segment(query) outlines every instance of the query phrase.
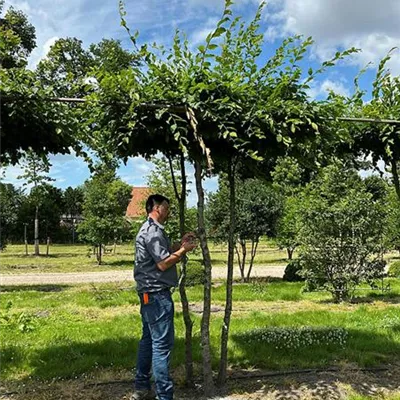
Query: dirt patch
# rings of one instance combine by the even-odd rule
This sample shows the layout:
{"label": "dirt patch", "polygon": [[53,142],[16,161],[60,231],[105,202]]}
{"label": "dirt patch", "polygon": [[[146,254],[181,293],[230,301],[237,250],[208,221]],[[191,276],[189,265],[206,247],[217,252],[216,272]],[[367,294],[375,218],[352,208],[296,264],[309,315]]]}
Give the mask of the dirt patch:
{"label": "dirt patch", "polygon": [[[278,375],[274,372],[258,371],[230,371],[228,383],[225,390],[217,393],[213,400],[281,400],[285,399],[300,400],[346,400],[351,392],[383,400],[387,395],[400,394],[400,376],[399,372],[400,365],[392,365],[384,369],[366,370],[359,370],[350,366],[344,366],[341,370],[321,371],[290,371],[286,374]],[[72,380],[42,383],[14,384],[0,387],[0,400],[48,400],[52,399],[97,400],[103,399],[112,400],[128,400],[133,392],[132,379],[132,374],[126,371],[119,373],[110,373],[94,377],[88,377]],[[175,400],[205,400],[201,393],[201,388],[198,384],[195,389],[187,390],[180,387],[176,388]]]}
{"label": "dirt patch", "polygon": [[[190,303],[189,305],[190,311],[194,312],[195,313],[202,314],[203,312],[203,304],[201,303]],[[215,305],[211,305],[210,309],[211,313],[223,312],[224,311],[224,307],[223,306]]]}

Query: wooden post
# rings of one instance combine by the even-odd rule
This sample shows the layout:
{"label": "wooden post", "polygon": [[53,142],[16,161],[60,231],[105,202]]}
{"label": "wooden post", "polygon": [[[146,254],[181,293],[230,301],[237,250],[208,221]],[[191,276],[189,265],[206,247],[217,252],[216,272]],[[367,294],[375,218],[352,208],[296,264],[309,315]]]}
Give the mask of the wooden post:
{"label": "wooden post", "polygon": [[24,236],[25,250],[25,254],[27,257],[28,253],[28,249],[27,234],[27,223],[24,223]]}

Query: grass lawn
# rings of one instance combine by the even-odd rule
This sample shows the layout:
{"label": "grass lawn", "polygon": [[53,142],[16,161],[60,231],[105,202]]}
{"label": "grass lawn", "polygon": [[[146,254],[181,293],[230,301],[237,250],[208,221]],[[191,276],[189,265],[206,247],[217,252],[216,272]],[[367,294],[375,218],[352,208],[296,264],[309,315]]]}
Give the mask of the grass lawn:
{"label": "grass lawn", "polygon": [[[9,245],[4,251],[0,253],[1,273],[8,274],[54,272],[89,272],[133,269],[134,252],[133,245],[127,244],[117,246],[117,250],[115,255],[108,253],[103,257],[103,264],[99,267],[95,258],[91,253],[91,249],[86,245],[59,245],[55,244],[50,247],[50,253],[48,257],[44,255],[37,257],[33,256],[33,246],[29,246],[29,255],[25,256],[25,247],[22,245]],[[267,242],[262,242],[254,263],[261,265],[284,265],[287,263],[286,256],[286,252],[270,246]],[[210,244],[210,248],[213,265],[216,267],[226,265],[226,257],[227,251],[226,246],[220,245]],[[195,261],[201,261],[202,257],[200,251],[198,251],[189,257]],[[45,255],[46,248],[43,244],[40,251]]]}
{"label": "grass lawn", "polygon": [[[373,366],[398,362],[400,354],[400,281],[391,280],[392,292],[388,295],[383,296],[367,291],[353,304],[333,304],[326,293],[301,293],[302,284],[276,281],[266,283],[236,285],[234,289],[234,305],[229,350],[229,361],[232,368],[259,368],[276,370],[298,368],[323,367],[337,365]],[[133,291],[121,290],[115,283],[93,286],[88,285],[66,286],[6,287],[1,291],[1,378],[6,381],[12,381],[30,378],[50,379],[80,376],[104,368],[119,370],[131,369],[135,362],[135,354],[141,328],[137,297]],[[218,362],[219,338],[223,314],[224,285],[213,288],[214,310],[211,323],[211,336],[215,368]],[[182,368],[184,357],[184,329],[179,304],[179,295],[174,293],[177,305],[176,322],[176,343],[173,355],[173,367],[177,370]],[[198,366],[201,362],[200,333],[200,313],[193,313],[194,323],[194,360]],[[201,287],[189,288],[188,297],[194,309],[201,306]]]}
{"label": "grass lawn", "polygon": [[[126,282],[106,284],[18,286],[2,287],[0,294],[0,378],[7,387],[42,387],[42,397],[26,393],[20,395],[25,399],[65,398],[51,393],[46,397],[47,382],[58,383],[64,388],[76,387],[75,397],[82,392],[78,384],[91,379],[96,383],[101,376],[107,376],[106,380],[114,380],[121,376],[131,379],[141,327],[138,300],[132,286]],[[386,366],[400,370],[400,280],[390,279],[391,291],[385,294],[367,290],[357,292],[358,296],[353,303],[333,304],[328,293],[303,293],[303,283],[286,283],[277,278],[245,284],[235,284],[233,292],[234,302],[229,345],[229,366],[232,370],[239,369],[290,370],[295,369],[336,367],[340,368]],[[132,268],[133,248],[129,245],[118,246],[116,255],[105,255],[103,266],[97,266],[96,261],[88,256],[88,246],[52,245],[49,257],[23,256],[24,247],[15,245],[0,254],[1,272],[7,274],[23,273],[105,271]],[[218,366],[220,336],[226,288],[223,283],[216,283],[212,290],[211,339],[214,369]],[[195,373],[200,376],[201,368],[200,328],[203,286],[187,288],[194,324],[194,351]],[[183,380],[184,344],[184,329],[178,292],[173,294],[176,304],[176,340],[172,363],[175,381],[179,384]],[[256,260],[257,265],[281,265],[286,263],[286,254],[265,241]],[[210,245],[214,267],[224,266],[226,254],[226,246]],[[351,386],[345,390],[350,400],[367,400],[377,398],[353,389],[351,379],[345,378],[343,382]],[[400,399],[397,394],[378,397],[393,400]],[[388,260],[399,258],[397,254],[387,254]],[[79,399],[92,399],[85,391]],[[110,398],[109,394],[105,394],[95,398]],[[191,259],[201,259],[199,253]],[[285,381],[287,386],[291,385],[290,379]]]}

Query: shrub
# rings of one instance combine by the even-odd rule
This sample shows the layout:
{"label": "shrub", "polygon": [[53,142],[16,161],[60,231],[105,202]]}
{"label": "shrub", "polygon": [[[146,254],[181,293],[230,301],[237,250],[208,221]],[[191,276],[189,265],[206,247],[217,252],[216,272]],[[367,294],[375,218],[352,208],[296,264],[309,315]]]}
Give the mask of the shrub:
{"label": "shrub", "polygon": [[396,261],[392,263],[391,263],[389,267],[388,274],[391,277],[399,278],[400,280],[400,261]]}
{"label": "shrub", "polygon": [[186,286],[189,286],[204,285],[205,281],[204,270],[204,268],[201,262],[197,261],[193,261],[189,260],[187,264]]}
{"label": "shrub", "polygon": [[300,259],[295,259],[297,260],[291,260],[286,267],[284,273],[283,280],[289,282],[296,282],[303,281],[306,279],[299,274],[299,273],[302,269],[302,264]]}

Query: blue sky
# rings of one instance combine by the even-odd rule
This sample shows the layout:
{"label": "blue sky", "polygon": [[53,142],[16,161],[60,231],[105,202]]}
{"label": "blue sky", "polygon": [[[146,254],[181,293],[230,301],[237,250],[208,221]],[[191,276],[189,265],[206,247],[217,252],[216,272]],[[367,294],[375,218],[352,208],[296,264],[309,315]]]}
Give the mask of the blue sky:
{"label": "blue sky", "polygon": [[[306,66],[315,66],[332,55],[337,50],[354,46],[363,49],[360,53],[334,68],[315,83],[310,91],[310,97],[323,98],[330,89],[343,94],[352,93],[354,75],[369,62],[374,63],[361,80],[362,87],[370,87],[377,62],[392,48],[400,45],[400,32],[398,25],[400,18],[400,0],[270,0],[264,10],[262,21],[262,31],[265,35],[266,55],[271,54],[284,37],[293,34],[312,35],[315,42],[305,61]],[[6,8],[11,5],[25,12],[37,30],[37,48],[33,51],[29,65],[33,67],[42,59],[56,39],[64,37],[78,37],[87,46],[104,38],[119,38],[125,47],[129,47],[130,43],[125,31],[120,25],[117,0],[6,0]],[[185,31],[193,47],[202,43],[217,21],[223,7],[223,0],[126,0],[127,21],[132,30],[139,29],[141,42],[148,41],[168,45],[176,28]],[[83,161],[73,154],[52,156],[51,176],[56,179],[54,184],[61,188],[82,184],[89,176],[89,172]],[[129,160],[128,164],[120,168],[119,175],[127,182],[133,185],[144,185],[152,164],[141,158]],[[248,21],[253,16],[260,0],[236,0],[234,11]],[[17,178],[21,171],[17,166],[6,168],[6,181],[21,185]],[[397,50],[389,64],[392,74],[400,75],[400,54]],[[205,187],[210,191],[216,190],[218,181],[214,178],[206,182]],[[188,203],[194,205],[195,194],[193,189]]]}

